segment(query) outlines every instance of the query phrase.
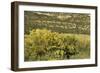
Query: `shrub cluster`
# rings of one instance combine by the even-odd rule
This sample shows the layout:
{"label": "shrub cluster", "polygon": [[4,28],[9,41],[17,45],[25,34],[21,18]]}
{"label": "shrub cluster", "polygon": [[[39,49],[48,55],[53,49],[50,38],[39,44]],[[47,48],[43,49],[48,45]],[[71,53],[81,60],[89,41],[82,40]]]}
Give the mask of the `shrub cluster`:
{"label": "shrub cluster", "polygon": [[25,49],[24,54],[25,52],[25,61],[29,61],[44,60],[58,60],[69,59],[73,56],[79,54],[80,50],[83,49],[90,48],[89,39],[82,40],[84,39],[76,35],[62,33],[54,32],[51,31],[46,29],[33,29],[30,33],[24,36],[24,43],[25,43],[24,45]]}

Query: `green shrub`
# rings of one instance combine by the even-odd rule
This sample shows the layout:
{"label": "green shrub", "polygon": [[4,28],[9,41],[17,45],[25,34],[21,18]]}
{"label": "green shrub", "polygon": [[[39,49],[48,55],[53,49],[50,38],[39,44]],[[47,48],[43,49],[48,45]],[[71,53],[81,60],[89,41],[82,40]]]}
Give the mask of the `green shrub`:
{"label": "green shrub", "polygon": [[25,52],[25,61],[29,61],[44,60],[58,60],[69,59],[74,56],[78,54],[79,54],[80,50],[83,49],[90,48],[89,42],[90,43],[88,39],[85,39],[83,42],[83,38],[80,38],[80,35],[76,35],[61,33],[53,32],[49,30],[45,29],[34,29],[27,35],[25,35],[24,43],[25,43],[24,45],[25,49],[24,54]]}

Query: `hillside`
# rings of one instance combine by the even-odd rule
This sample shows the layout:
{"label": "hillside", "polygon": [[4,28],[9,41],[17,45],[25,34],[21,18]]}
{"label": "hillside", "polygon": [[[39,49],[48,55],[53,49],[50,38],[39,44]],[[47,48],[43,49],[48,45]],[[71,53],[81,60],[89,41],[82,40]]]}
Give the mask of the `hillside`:
{"label": "hillside", "polygon": [[26,33],[28,34],[30,30],[39,28],[40,29],[46,28],[53,31],[61,33],[63,32],[64,33],[70,33],[85,34],[90,34],[90,18],[89,14],[72,13],[67,13],[53,12],[37,12],[25,11],[24,14],[25,18],[24,23],[25,21],[25,33]]}

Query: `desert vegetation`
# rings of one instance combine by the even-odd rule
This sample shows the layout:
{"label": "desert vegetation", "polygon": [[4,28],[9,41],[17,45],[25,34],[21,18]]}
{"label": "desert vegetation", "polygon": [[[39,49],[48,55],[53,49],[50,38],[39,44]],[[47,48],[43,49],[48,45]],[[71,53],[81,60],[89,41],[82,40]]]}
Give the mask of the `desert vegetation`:
{"label": "desert vegetation", "polygon": [[89,14],[85,14],[67,13],[44,12],[36,12],[26,11],[25,14],[25,24],[24,41],[24,60],[27,61],[40,61],[47,60],[45,61],[52,60],[56,60],[73,59],[83,59],[90,58],[90,24],[89,20],[90,20]]}

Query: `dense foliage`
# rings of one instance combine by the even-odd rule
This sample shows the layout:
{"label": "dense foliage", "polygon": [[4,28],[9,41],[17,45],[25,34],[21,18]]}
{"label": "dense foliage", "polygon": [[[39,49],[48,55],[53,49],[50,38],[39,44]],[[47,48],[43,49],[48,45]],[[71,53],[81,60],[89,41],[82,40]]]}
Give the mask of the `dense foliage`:
{"label": "dense foliage", "polygon": [[59,60],[75,58],[80,59],[85,58],[89,58],[90,44],[90,42],[89,35],[72,34],[68,34],[64,33],[53,32],[49,30],[45,29],[33,29],[33,30],[28,33],[30,34],[25,34],[25,35],[24,39],[25,37],[24,44],[25,42],[24,46],[25,48],[24,54],[25,52],[25,61],[29,61],[44,60]]}

